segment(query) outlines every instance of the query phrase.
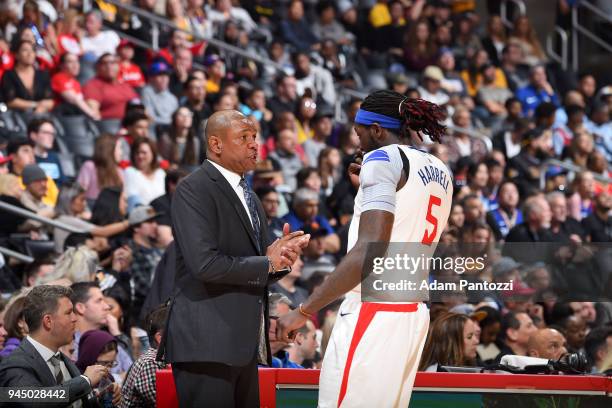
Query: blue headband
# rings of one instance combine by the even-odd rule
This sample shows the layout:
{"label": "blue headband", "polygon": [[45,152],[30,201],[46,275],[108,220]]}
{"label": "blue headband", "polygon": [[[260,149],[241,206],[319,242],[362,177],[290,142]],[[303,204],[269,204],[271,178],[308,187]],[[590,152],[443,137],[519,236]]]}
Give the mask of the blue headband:
{"label": "blue headband", "polygon": [[361,109],[360,108],[357,112],[355,119],[355,124],[366,125],[371,125],[374,123],[378,123],[381,127],[389,129],[401,129],[401,121],[397,119],[384,115],[376,113]]}

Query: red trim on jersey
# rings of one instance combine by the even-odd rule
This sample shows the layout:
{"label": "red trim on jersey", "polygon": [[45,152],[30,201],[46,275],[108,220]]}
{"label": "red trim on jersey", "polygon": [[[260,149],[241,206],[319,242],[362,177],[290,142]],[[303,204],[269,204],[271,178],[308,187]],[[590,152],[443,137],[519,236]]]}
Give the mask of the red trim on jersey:
{"label": "red trim on jersey", "polygon": [[374,317],[377,312],[416,312],[418,308],[418,303],[401,304],[399,303],[381,303],[363,302],[361,306],[356,327],[350,345],[346,364],[344,370],[338,401],[338,407],[340,407],[347,390],[349,374],[355,352],[358,345]]}

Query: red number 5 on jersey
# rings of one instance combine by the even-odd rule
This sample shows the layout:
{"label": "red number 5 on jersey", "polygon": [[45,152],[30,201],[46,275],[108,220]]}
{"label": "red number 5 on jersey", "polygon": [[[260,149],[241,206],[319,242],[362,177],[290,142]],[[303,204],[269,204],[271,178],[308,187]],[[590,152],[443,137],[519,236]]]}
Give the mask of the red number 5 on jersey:
{"label": "red number 5 on jersey", "polygon": [[441,206],[441,198],[440,198],[431,194],[429,198],[428,209],[426,219],[429,223],[433,225],[433,230],[430,234],[426,228],[422,239],[422,243],[426,245],[431,245],[433,242],[437,234],[438,224],[438,220],[432,213],[432,206]]}

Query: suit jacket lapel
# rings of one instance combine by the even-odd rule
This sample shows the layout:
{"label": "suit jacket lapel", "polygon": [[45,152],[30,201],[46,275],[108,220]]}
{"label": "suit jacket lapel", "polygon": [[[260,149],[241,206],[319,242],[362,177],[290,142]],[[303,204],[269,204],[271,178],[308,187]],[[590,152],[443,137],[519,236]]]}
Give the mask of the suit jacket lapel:
{"label": "suit jacket lapel", "polygon": [[56,386],[56,381],[51,372],[49,367],[40,354],[32,344],[25,338],[19,346],[24,350],[25,354],[31,358],[31,362],[36,372],[38,372],[40,376],[43,386]]}
{"label": "suit jacket lapel", "polygon": [[[253,245],[256,249],[258,254],[261,254],[261,248],[258,247],[252,224],[241,201],[237,196],[236,192],[232,188],[232,187],[218,170],[206,160],[204,161],[203,166],[210,178],[216,182],[216,184],[226,197],[237,213],[242,223],[246,230]],[[260,218],[260,224],[262,219]]]}

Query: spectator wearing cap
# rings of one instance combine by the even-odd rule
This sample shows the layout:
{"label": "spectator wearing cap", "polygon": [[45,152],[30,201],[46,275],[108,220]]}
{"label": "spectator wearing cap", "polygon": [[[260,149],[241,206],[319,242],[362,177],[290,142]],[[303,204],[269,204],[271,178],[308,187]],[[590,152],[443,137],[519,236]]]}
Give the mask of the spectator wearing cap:
{"label": "spectator wearing cap", "polygon": [[[108,332],[101,330],[91,330],[82,334],[79,341],[79,357],[75,364],[83,374],[88,366],[99,365],[104,366],[109,370],[119,364],[116,360],[118,353],[118,345],[116,339]],[[113,403],[116,407],[120,401],[121,393],[120,385],[116,383],[111,375],[107,375],[107,379],[113,383],[108,391],[112,396]]]}
{"label": "spectator wearing cap", "polygon": [[158,236],[157,229],[157,218],[161,215],[156,213],[153,207],[148,206],[138,206],[131,211],[128,218],[132,233],[129,245],[132,250],[133,258],[131,269],[131,283],[133,288],[133,300],[132,311],[134,316],[138,316],[141,308],[151,287],[152,282],[155,269],[161,258],[163,251],[157,247],[157,240]]}
{"label": "spectator wearing cap", "polygon": [[297,51],[303,51],[307,52],[318,47],[318,40],[311,27],[304,17],[304,7],[302,1],[298,0],[294,0],[289,3],[287,14],[287,19],[281,21],[280,26],[280,31],[284,40]]}
{"label": "spectator wearing cap", "polygon": [[527,349],[527,356],[552,360],[557,360],[562,356],[567,353],[565,336],[557,330],[552,328],[545,328],[537,330],[529,338]]}
{"label": "spectator wearing cap", "polygon": [[81,39],[81,44],[84,54],[92,54],[91,60],[99,59],[103,54],[114,54],[120,42],[119,36],[113,30],[102,30],[103,17],[99,10],[92,10],[85,16],[85,31]]}
{"label": "spectator wearing cap", "polygon": [[308,246],[303,251],[303,265],[301,269],[302,280],[308,280],[314,274],[318,272],[326,274],[332,273],[336,266],[336,259],[331,255],[326,253],[325,245],[328,238],[332,235],[322,226],[315,221],[309,223],[305,223],[301,228],[305,233],[312,234]]}
{"label": "spectator wearing cap", "polygon": [[295,192],[293,200],[293,209],[282,219],[289,224],[292,231],[299,230],[305,225],[316,224],[317,230],[322,229],[326,235],[323,241],[323,248],[326,253],[335,253],[339,250],[340,242],[338,235],[334,231],[329,222],[325,217],[319,215],[319,205],[320,199],[318,193],[308,188],[300,188]]}
{"label": "spectator wearing cap", "polygon": [[44,118],[34,118],[28,125],[27,131],[29,139],[34,143],[34,149],[35,161],[55,183],[60,185],[66,180],[58,154],[53,150],[55,141],[56,131],[50,119]]}
{"label": "spectator wearing cap", "polygon": [[42,168],[35,164],[32,164],[25,167],[22,174],[22,180],[26,188],[21,197],[21,202],[25,207],[38,214],[52,219],[55,216],[54,207],[42,202],[47,193],[47,181],[48,177]]}
{"label": "spectator wearing cap", "polygon": [[523,215],[521,210],[517,208],[519,203],[520,196],[516,184],[511,181],[504,181],[499,188],[497,196],[498,207],[486,214],[486,220],[493,232],[497,241],[503,240],[512,228],[523,222]]}
{"label": "spectator wearing cap", "polygon": [[521,312],[519,313],[509,312],[501,318],[501,329],[498,338],[498,346],[501,350],[496,359],[499,362],[504,355],[512,355],[527,356],[529,339],[531,335],[535,333],[537,329],[530,316],[526,313]]}
{"label": "spectator wearing cap", "polygon": [[133,88],[128,84],[118,82],[117,78],[118,72],[118,60],[113,54],[105,53],[96,61],[96,76],[86,83],[83,91],[86,101],[96,110],[100,112],[100,116],[102,120],[121,120],[125,114],[126,106],[129,101],[138,97]]}
{"label": "spectator wearing cap", "polygon": [[500,350],[497,346],[496,342],[501,326],[501,316],[498,310],[491,306],[481,306],[475,310],[475,313],[480,314],[481,318],[477,320],[481,330],[480,341],[477,347],[477,353],[480,360],[487,365],[493,363]]}
{"label": "spectator wearing cap", "polygon": [[297,152],[296,148],[298,144],[297,140],[297,136],[294,130],[289,129],[285,129],[278,132],[276,136],[275,150],[268,155],[269,159],[278,163],[283,175],[284,183],[288,186],[291,191],[295,190],[297,185],[296,176],[299,171],[303,168],[303,164]]}
{"label": "spectator wearing cap", "polygon": [[579,221],[572,217],[568,217],[568,205],[566,197],[562,192],[555,191],[550,193],[546,197],[550,206],[552,215],[551,220],[551,225],[550,229],[555,241],[580,243],[584,241],[584,230]]}
{"label": "spectator wearing cap", "polygon": [[422,99],[440,105],[446,104],[449,100],[449,96],[442,90],[441,83],[444,79],[444,75],[442,71],[439,67],[431,65],[425,68],[422,77],[422,85],[417,87]]}
{"label": "spectator wearing cap", "polygon": [[306,155],[307,162],[313,166],[314,166],[318,163],[319,155],[327,146],[327,142],[332,133],[333,128],[333,124],[332,120],[333,116],[333,110],[329,107],[323,106],[318,109],[312,120],[313,137],[308,139],[302,144]]}
{"label": "spectator wearing cap", "polygon": [[304,52],[298,52],[293,55],[292,61],[296,69],[296,76],[298,79],[296,83],[298,95],[304,95],[307,89],[310,89],[313,99],[322,101],[330,106],[334,106],[336,99],[336,93],[332,74],[326,69],[312,64],[308,53]]}
{"label": "spectator wearing cap", "polygon": [[119,70],[117,76],[118,82],[127,84],[135,88],[142,88],[145,84],[145,79],[140,67],[132,62],[134,57],[134,45],[128,40],[122,39],[117,47],[116,52],[119,59]]}
{"label": "spectator wearing cap", "polygon": [[560,105],[559,98],[548,81],[545,67],[541,65],[536,65],[530,69],[530,84],[516,91],[516,96],[522,103],[524,116],[532,116],[537,106],[544,102],[549,102],[553,104],[557,107]]}
{"label": "spectator wearing cap", "polygon": [[80,83],[77,79],[80,73],[80,64],[78,55],[67,52],[60,56],[59,61],[59,71],[51,77],[51,88],[55,94],[55,112],[61,115],[75,115],[84,114],[95,120],[100,120],[99,113],[90,106],[85,100]]}
{"label": "spectator wearing cap", "polygon": [[612,242],[612,218],[609,213],[612,209],[612,195],[607,192],[603,192],[594,198],[594,211],[588,216],[581,221],[586,235],[590,240],[592,242]]}
{"label": "spectator wearing cap", "polygon": [[172,120],[172,116],[179,106],[177,98],[169,91],[169,81],[171,69],[163,60],[154,62],[149,68],[148,75],[148,84],[143,88],[141,96],[142,102],[146,109],[148,114],[153,120],[156,125],[169,125]]}

